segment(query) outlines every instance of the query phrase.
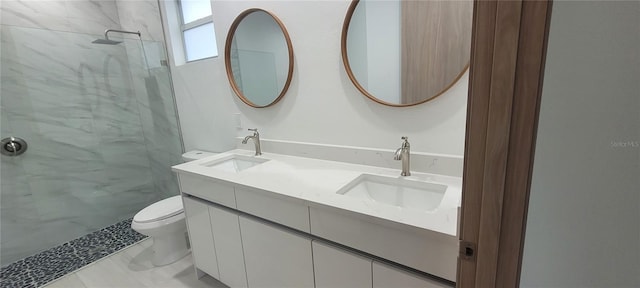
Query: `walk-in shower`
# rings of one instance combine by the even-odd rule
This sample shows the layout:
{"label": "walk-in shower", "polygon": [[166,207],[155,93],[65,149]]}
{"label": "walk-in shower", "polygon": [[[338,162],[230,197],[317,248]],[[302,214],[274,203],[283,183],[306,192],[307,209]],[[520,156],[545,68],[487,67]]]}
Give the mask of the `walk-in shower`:
{"label": "walk-in shower", "polygon": [[[169,69],[159,11],[151,11],[158,1],[145,1],[148,5],[138,5],[137,1],[99,1],[100,5],[83,1],[52,0],[43,5],[42,1],[2,1],[0,33],[0,127],[0,138],[16,139],[9,145],[18,152],[18,138],[29,144],[23,153],[6,153],[0,156],[0,263],[2,267],[1,285],[30,286],[56,278],[70,269],[74,270],[138,239],[127,222],[136,213],[153,202],[178,194],[177,180],[170,167],[180,162],[180,156],[183,151]],[[63,259],[53,259],[61,253],[71,253]],[[22,285],[19,279],[29,279],[31,285]],[[141,17],[119,17],[134,13]]]}

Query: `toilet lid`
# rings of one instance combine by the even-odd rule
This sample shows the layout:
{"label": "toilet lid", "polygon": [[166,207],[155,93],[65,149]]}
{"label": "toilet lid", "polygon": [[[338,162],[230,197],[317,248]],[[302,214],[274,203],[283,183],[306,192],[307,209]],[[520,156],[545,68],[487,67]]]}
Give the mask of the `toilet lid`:
{"label": "toilet lid", "polygon": [[183,212],[183,205],[182,201],[181,196],[175,196],[159,201],[150,205],[139,212],[134,216],[133,221],[141,223],[152,222],[168,218],[174,216]]}

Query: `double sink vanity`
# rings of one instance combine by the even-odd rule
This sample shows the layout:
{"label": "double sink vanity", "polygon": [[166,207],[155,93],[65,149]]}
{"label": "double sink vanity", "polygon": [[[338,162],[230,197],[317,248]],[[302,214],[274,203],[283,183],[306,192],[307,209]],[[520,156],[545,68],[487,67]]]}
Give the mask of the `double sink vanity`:
{"label": "double sink vanity", "polygon": [[252,151],[238,149],[175,166],[173,170],[178,173],[195,265],[200,276],[204,272],[231,287],[453,287],[455,282],[458,248],[457,228],[461,193],[461,178],[455,177],[415,172],[409,176],[400,176],[400,170],[270,153],[257,155]]}
{"label": "double sink vanity", "polygon": [[[396,165],[367,166],[354,163],[379,163],[395,158],[388,151],[326,145],[320,148],[324,157],[304,157],[309,150],[286,149],[300,144],[279,142],[276,150],[287,154],[260,153],[259,133],[254,129],[254,135],[245,137],[242,143],[254,140],[256,151],[234,150],[176,166],[187,219],[187,223],[197,274],[207,273],[230,287],[452,287],[456,278],[458,247],[458,226],[462,179],[453,173],[441,173],[452,176],[410,172],[408,140],[396,151],[395,160],[402,160],[402,170],[388,168]],[[460,79],[468,68],[471,40],[472,1],[433,2],[429,1],[368,1],[352,0],[344,20],[340,47],[346,74],[357,89],[369,99],[385,106],[406,107],[422,104],[442,95]],[[253,108],[264,108],[276,105],[286,94],[294,74],[293,42],[283,22],[272,12],[259,8],[251,8],[241,12],[231,24],[225,43],[225,65],[231,88],[242,102]],[[419,164],[421,172],[437,172],[434,167],[463,167],[460,159],[436,165],[441,156],[424,156]],[[326,160],[344,160],[333,153],[355,155],[350,163]],[[380,29],[378,21],[366,21],[373,15],[394,29]]]}

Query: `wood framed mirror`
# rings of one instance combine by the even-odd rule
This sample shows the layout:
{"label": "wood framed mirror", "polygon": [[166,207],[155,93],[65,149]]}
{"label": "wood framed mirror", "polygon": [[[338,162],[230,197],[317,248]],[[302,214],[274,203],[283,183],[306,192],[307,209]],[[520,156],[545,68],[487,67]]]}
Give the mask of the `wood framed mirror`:
{"label": "wood framed mirror", "polygon": [[473,5],[472,0],[454,1],[416,1],[394,0],[385,1],[353,0],[348,10],[344,21],[341,40],[342,59],[349,78],[360,92],[370,99],[384,105],[400,107],[411,106],[423,103],[442,95],[459,80],[469,67]]}
{"label": "wood framed mirror", "polygon": [[225,44],[225,63],[227,75],[232,88],[241,101],[254,108],[262,108],[271,106],[278,102],[286,93],[292,79],[294,64],[292,43],[284,24],[271,12],[257,8],[251,8],[238,15],[230,27]]}

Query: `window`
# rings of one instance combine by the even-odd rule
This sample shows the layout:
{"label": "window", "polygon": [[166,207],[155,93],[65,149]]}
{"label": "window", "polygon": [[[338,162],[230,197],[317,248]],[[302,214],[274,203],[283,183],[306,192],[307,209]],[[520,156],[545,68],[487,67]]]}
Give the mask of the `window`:
{"label": "window", "polygon": [[219,56],[218,52],[213,21],[213,17],[211,11],[211,4],[209,0],[179,0],[179,4],[182,18],[181,29],[185,53],[186,62]]}

